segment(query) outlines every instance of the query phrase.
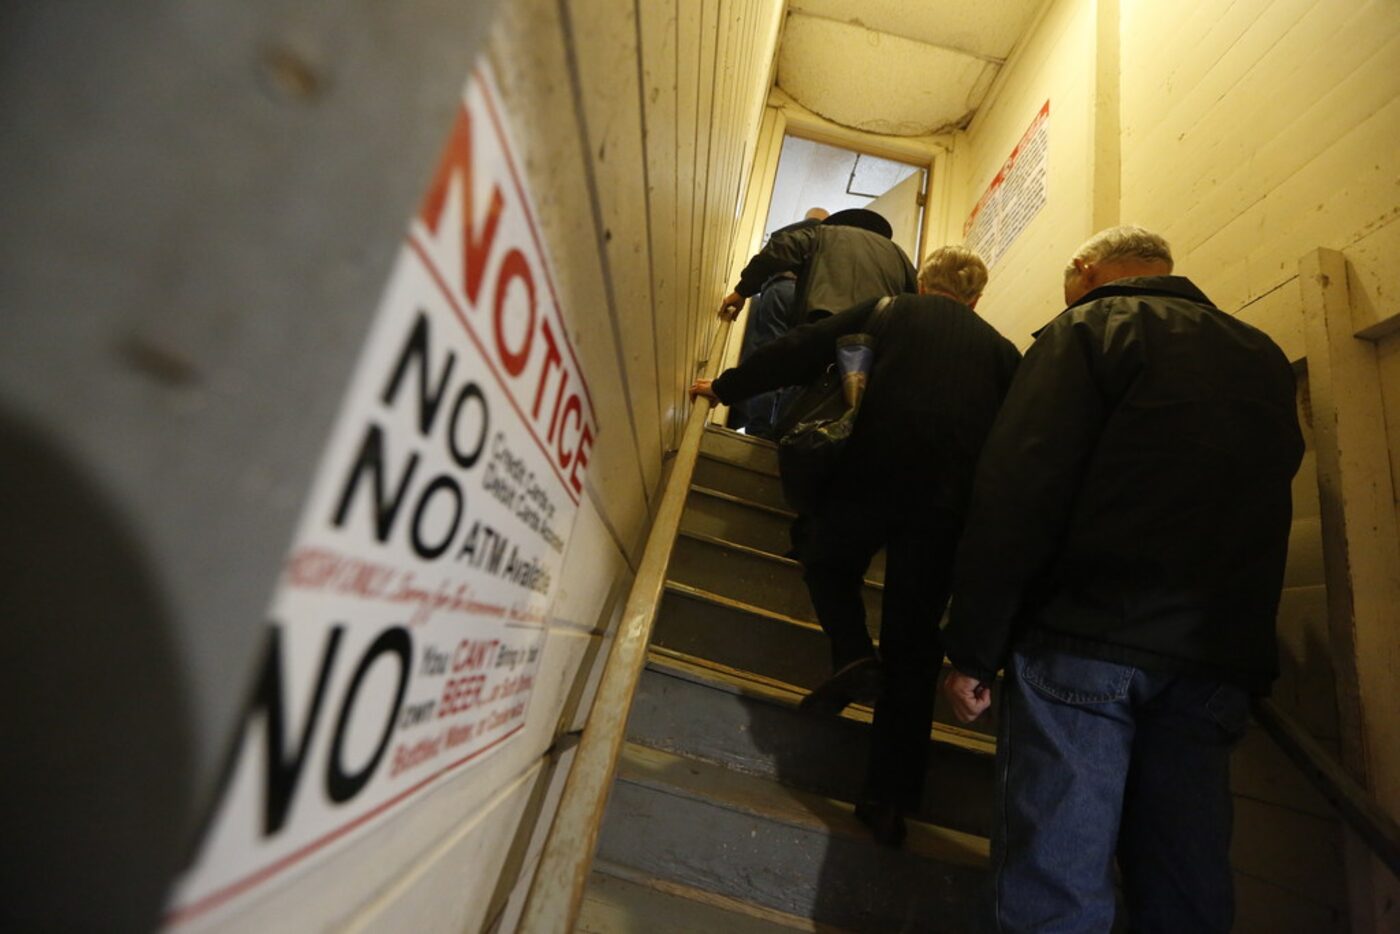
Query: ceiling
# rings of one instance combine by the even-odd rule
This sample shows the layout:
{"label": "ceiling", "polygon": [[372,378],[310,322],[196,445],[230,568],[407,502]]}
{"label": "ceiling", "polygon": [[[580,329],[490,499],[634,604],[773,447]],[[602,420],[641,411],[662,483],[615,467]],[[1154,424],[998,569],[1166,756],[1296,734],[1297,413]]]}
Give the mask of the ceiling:
{"label": "ceiling", "polygon": [[1000,68],[1043,0],[791,0],[778,58],[777,85],[806,108],[839,124],[869,132],[904,136],[923,135],[966,126],[985,96]]}

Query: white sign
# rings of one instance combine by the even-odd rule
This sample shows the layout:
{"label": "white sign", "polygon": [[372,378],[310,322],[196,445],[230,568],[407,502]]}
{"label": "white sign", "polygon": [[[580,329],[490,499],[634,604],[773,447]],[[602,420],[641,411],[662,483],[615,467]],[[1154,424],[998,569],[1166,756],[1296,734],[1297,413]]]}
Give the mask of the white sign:
{"label": "white sign", "polygon": [[267,650],[221,799],[197,861],[181,881],[166,920],[176,925],[233,910],[241,897],[316,861],[447,776],[498,750],[524,727],[550,606],[598,426],[589,393],[562,321],[543,250],[486,73],[478,73],[467,85],[447,151],[396,263],[319,468],[269,612]]}
{"label": "white sign", "polygon": [[997,263],[1046,203],[1049,101],[1047,100],[964,224],[964,243],[984,260],[989,267]]}

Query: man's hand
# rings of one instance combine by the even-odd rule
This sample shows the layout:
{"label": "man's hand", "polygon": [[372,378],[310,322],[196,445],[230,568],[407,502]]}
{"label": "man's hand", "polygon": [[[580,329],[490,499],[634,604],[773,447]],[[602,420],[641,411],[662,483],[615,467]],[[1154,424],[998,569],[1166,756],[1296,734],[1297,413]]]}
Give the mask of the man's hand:
{"label": "man's hand", "polygon": [[956,670],[952,670],[942,684],[943,694],[949,701],[958,720],[963,723],[971,723],[989,708],[992,700],[991,688],[977,679],[964,674]]}
{"label": "man's hand", "polygon": [[735,291],[726,296],[722,301],[718,314],[721,319],[731,321],[736,319],[746,300],[745,298]]}
{"label": "man's hand", "polygon": [[689,390],[689,397],[693,401],[698,397],[703,397],[718,405],[721,401],[712,388],[712,380],[708,379],[697,379],[692,385]]}

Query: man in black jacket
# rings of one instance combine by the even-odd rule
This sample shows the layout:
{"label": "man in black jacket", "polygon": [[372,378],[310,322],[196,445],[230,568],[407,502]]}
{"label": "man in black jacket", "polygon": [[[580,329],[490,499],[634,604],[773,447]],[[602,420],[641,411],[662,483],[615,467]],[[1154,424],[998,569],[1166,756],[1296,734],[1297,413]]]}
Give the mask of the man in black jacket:
{"label": "man in black jacket", "polygon": [[[936,627],[948,600],[953,556],[977,456],[1019,360],[1019,352],[972,310],[987,280],[986,266],[961,246],[935,250],[919,273],[920,296],[900,295],[888,307],[859,417],[828,492],[812,516],[798,553],[818,620],[831,640],[834,676],[814,691],[804,706],[815,711],[839,712],[847,703],[877,698],[864,798],[857,810],[881,842],[898,845],[904,834],[903,813],[919,805],[938,670],[943,657]],[[713,381],[698,380],[691,392],[729,404],[774,387],[815,380],[833,360],[838,337],[864,331],[877,299],[793,330],[755,352],[751,359]],[[887,559],[878,657],[866,626],[862,589],[869,562],[883,545]]]}
{"label": "man in black jacket", "polygon": [[915,270],[901,248],[891,240],[892,230],[888,221],[876,212],[859,208],[838,211],[816,225],[792,225],[774,233],[762,250],[751,259],[742,272],[737,286],[721,303],[719,315],[733,321],[746,299],[779,273],[796,273],[797,283],[795,320],[802,324],[881,296],[916,291]]}
{"label": "man in black jacket", "polygon": [[1229,931],[1234,912],[1228,853],[1231,817],[1228,771],[1229,746],[1244,732],[1250,692],[1266,692],[1277,673],[1274,627],[1291,519],[1291,481],[1302,455],[1291,364],[1269,337],[1219,310],[1187,279],[1173,276],[1170,249],[1161,237],[1136,227],[1103,231],[1080,248],[1064,275],[1067,309],[1043,330],[1027,354],[982,454],[958,560],[950,622],[942,635],[954,668],[943,688],[961,718],[971,721],[987,707],[996,670],[1006,670],[999,742],[999,821],[994,837],[997,931],[1109,930],[1114,914],[1112,867],[1116,851],[1134,931]]}
{"label": "man in black jacket", "polygon": [[[793,327],[806,322],[797,319],[796,298],[797,273],[785,270],[772,276],[761,284],[748,317],[740,354],[740,364],[748,359],[757,348],[781,336]],[[781,389],[748,399],[730,409],[728,423],[730,428],[743,429],[748,434],[776,441],[775,428],[785,395]],[[818,206],[807,211],[803,219],[774,231],[773,236],[779,236],[795,230],[818,225],[829,216],[829,212]],[[742,304],[742,296],[732,297],[736,304]]]}

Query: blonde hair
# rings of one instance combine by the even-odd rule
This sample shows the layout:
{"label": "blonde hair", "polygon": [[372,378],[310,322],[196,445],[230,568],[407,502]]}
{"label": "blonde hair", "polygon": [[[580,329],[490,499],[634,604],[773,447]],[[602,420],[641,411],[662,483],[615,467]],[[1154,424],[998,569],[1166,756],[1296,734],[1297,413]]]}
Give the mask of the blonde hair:
{"label": "blonde hair", "polygon": [[989,278],[987,266],[975,252],[963,246],[945,246],[933,251],[925,260],[918,273],[918,284],[926,291],[936,291],[950,294],[967,304],[976,301],[985,288]]}

